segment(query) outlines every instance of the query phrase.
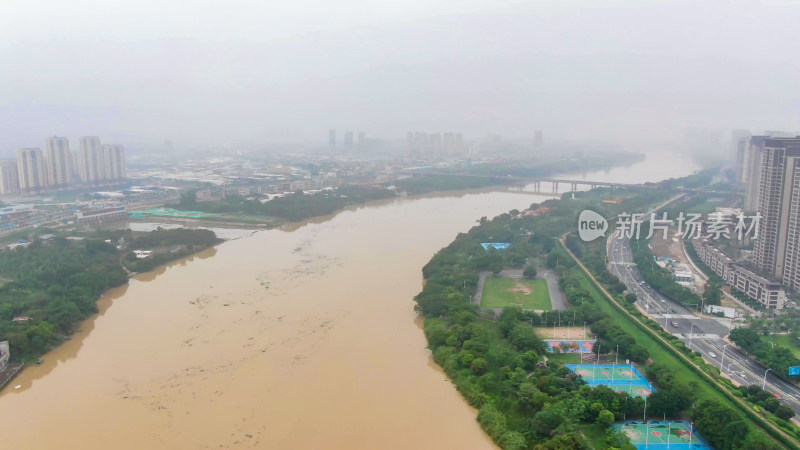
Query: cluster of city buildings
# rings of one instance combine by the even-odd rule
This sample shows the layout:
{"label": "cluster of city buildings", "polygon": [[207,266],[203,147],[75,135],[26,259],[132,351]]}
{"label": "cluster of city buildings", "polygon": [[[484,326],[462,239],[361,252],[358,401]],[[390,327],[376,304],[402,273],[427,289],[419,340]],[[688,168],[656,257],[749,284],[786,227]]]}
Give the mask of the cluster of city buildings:
{"label": "cluster of city buildings", "polygon": [[437,132],[434,133],[418,132],[408,132],[406,139],[406,150],[410,153],[436,154],[459,155],[466,151],[463,134],[450,132],[441,133]]}
{"label": "cluster of city buildings", "polygon": [[745,210],[759,212],[761,216],[758,239],[754,243],[754,262],[756,267],[781,282],[794,292],[800,292],[800,137],[783,137],[753,136],[746,139],[741,171],[741,181],[745,186]]}
{"label": "cluster of city buildings", "polygon": [[[345,152],[356,150],[366,150],[371,149],[375,142],[368,140],[364,131],[359,131],[357,135],[357,140],[354,132],[349,130],[344,132],[342,146]],[[338,148],[337,136],[337,132],[334,128],[329,131],[329,141],[328,145],[331,150]]]}
{"label": "cluster of city buildings", "polygon": [[753,240],[752,264],[747,265],[737,262],[709,240],[695,241],[695,248],[701,260],[725,281],[730,286],[770,309],[782,309],[787,301],[786,290],[800,294],[800,136],[790,136],[776,131],[763,135],[741,137],[737,143],[737,181],[744,189],[744,215],[759,215],[757,238]]}
{"label": "cluster of city buildings", "polygon": [[783,309],[787,300],[786,293],[781,283],[762,275],[751,269],[739,263],[717,247],[708,239],[694,241],[694,247],[700,259],[730,287],[745,294],[749,298],[756,301],[763,306],[769,309]]}
{"label": "cluster of city buildings", "polygon": [[71,151],[68,138],[54,136],[47,139],[44,150],[40,148],[24,148],[18,150],[16,159],[0,160],[0,194],[31,193],[61,189],[78,184],[95,185],[110,184],[126,179],[125,151],[123,145],[111,144],[101,144],[100,138],[92,136],[80,138],[78,151]]}

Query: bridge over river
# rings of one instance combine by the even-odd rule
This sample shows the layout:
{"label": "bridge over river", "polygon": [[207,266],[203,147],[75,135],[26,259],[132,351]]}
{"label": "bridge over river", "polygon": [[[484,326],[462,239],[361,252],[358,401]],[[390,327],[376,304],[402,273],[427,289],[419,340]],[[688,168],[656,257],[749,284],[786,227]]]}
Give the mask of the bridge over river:
{"label": "bridge over river", "polygon": [[[591,189],[599,187],[642,189],[660,189],[662,187],[654,183],[645,183],[641,184],[631,183],[624,183],[604,181],[597,181],[582,179],[573,179],[544,177],[495,176],[459,173],[439,172],[419,170],[405,172],[414,176],[427,175],[437,175],[456,176],[474,178],[488,178],[502,180],[507,184],[513,186],[515,191],[528,192],[542,192],[542,182],[546,187],[549,182],[551,190],[546,192],[559,193],[559,185],[569,185],[569,190],[565,192],[573,192],[577,191],[578,186],[587,186]],[[729,194],[731,192],[684,187],[676,187],[675,190],[679,192],[695,192]]]}

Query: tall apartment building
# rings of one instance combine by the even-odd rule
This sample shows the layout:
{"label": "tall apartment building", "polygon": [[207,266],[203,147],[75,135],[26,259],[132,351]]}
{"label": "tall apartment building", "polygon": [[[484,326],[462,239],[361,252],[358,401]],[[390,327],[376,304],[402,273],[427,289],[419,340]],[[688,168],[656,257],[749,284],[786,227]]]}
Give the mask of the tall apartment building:
{"label": "tall apartment building", "polygon": [[350,150],[352,150],[354,146],[354,135],[353,131],[346,131],[344,135],[344,145],[345,149]]}
{"label": "tall apartment building", "polygon": [[106,165],[105,170],[107,180],[120,180],[126,178],[126,169],[124,147],[118,144],[112,145],[103,145],[102,148]]}
{"label": "tall apartment building", "polygon": [[759,199],[760,179],[762,164],[762,158],[764,145],[769,136],[751,136],[745,140],[741,171],[741,181],[746,187],[745,191],[744,210],[750,212],[759,210]]}
{"label": "tall apartment building", "polygon": [[357,146],[359,149],[363,149],[365,147],[366,143],[366,135],[364,131],[359,131],[358,134]]}
{"label": "tall apartment building", "polygon": [[764,142],[761,158],[761,168],[759,174],[758,201],[758,210],[761,215],[758,237],[755,241],[754,258],[757,268],[769,273],[795,292],[800,291],[800,138],[768,138]]}
{"label": "tall apartment building", "polygon": [[72,176],[74,181],[78,181],[82,180],[81,176],[80,163],[80,151],[70,151],[70,157]]}
{"label": "tall apartment building", "polygon": [[539,148],[543,147],[544,143],[543,138],[543,131],[541,130],[535,130],[534,137],[534,147]]}
{"label": "tall apartment building", "polygon": [[79,170],[81,179],[84,183],[95,184],[103,182],[108,178],[106,170],[107,166],[105,156],[99,137],[90,136],[90,137],[80,137],[79,164]]}
{"label": "tall apartment building", "polygon": [[17,151],[17,162],[20,190],[24,192],[38,191],[47,186],[47,177],[42,150],[38,148],[25,148]]}
{"label": "tall apartment building", "polygon": [[47,139],[45,151],[45,158],[46,170],[48,177],[48,184],[51,186],[65,186],[71,184],[73,180],[72,173],[71,155],[69,148],[69,142],[67,138],[54,136]]}
{"label": "tall apartment building", "polygon": [[11,159],[9,160],[0,160],[0,194],[10,194],[20,192],[19,174],[16,160]]}
{"label": "tall apartment building", "polygon": [[736,181],[739,186],[745,186],[746,180],[746,162],[748,142],[748,138],[741,138],[736,144]]}

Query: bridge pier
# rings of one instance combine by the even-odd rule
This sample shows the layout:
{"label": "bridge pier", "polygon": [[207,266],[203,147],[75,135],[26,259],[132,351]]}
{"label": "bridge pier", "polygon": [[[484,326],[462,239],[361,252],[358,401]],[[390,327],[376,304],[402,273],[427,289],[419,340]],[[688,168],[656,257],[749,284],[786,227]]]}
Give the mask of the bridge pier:
{"label": "bridge pier", "polygon": [[540,178],[538,179],[525,179],[525,185],[533,188],[534,192],[542,192],[542,182],[547,183],[551,183],[552,188],[551,192],[555,194],[559,192],[559,184],[568,184],[571,192],[577,192],[577,186],[586,186],[592,189],[603,187],[611,188],[613,191],[625,189],[636,188],[654,189],[657,187],[639,184],[630,184],[599,181],[549,178]]}

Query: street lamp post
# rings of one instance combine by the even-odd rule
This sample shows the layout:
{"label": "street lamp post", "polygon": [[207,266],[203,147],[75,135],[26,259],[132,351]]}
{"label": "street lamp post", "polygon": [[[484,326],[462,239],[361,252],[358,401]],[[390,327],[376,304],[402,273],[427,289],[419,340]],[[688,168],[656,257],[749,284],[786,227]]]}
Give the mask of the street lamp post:
{"label": "street lamp post", "polygon": [[646,412],[647,400],[647,396],[645,396],[644,399],[644,407],[643,420],[646,421]]}
{"label": "street lamp post", "polygon": [[771,369],[767,369],[764,374],[763,380],[762,383],[762,390],[766,389],[765,388],[766,378],[768,372],[772,370]]}
{"label": "street lamp post", "polygon": [[600,351],[599,343],[596,343],[595,345],[597,348],[597,358],[595,362],[595,365],[597,365],[599,361],[599,353],[600,355],[599,349]]}
{"label": "street lamp post", "polygon": [[726,349],[729,344],[725,344],[723,347],[723,350],[721,358],[720,369],[721,373],[723,370],[723,366],[725,354]]}

